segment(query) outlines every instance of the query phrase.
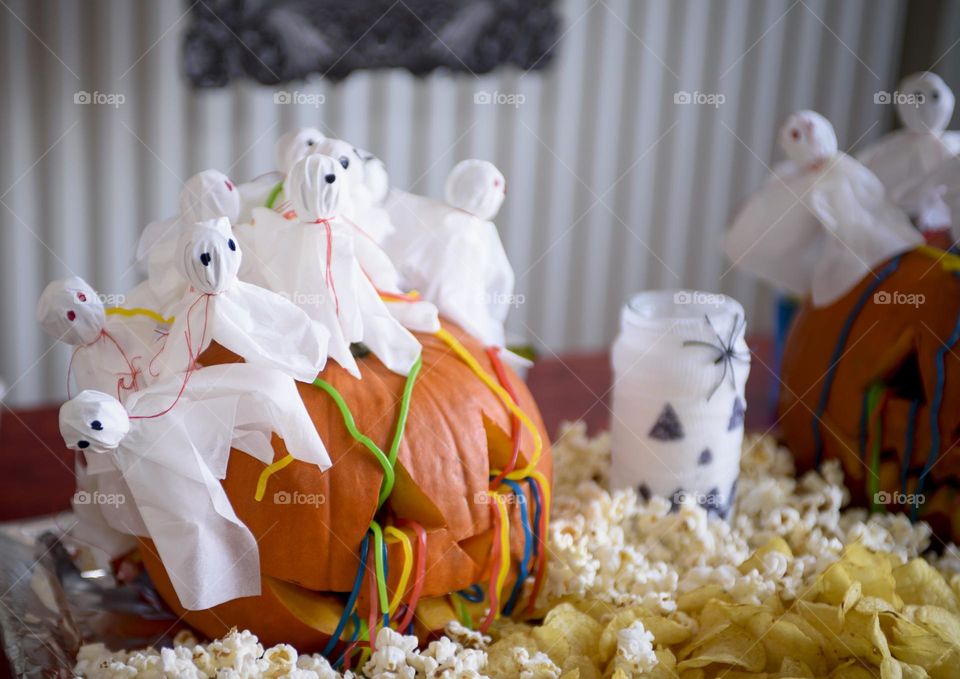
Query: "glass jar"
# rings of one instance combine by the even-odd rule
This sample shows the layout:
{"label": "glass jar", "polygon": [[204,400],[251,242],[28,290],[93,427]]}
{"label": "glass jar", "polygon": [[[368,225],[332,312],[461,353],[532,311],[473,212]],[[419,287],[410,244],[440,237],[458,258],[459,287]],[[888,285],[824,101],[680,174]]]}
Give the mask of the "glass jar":
{"label": "glass jar", "polygon": [[733,502],[738,474],[746,405],[744,389],[750,366],[750,353],[744,339],[745,321],[742,305],[726,295],[687,290],[644,291],[634,296],[621,312],[621,329],[611,351],[614,377],[611,431],[611,488],[634,487],[645,500],[654,494],[667,498],[675,509],[682,503],[696,503],[721,516],[726,516]]}

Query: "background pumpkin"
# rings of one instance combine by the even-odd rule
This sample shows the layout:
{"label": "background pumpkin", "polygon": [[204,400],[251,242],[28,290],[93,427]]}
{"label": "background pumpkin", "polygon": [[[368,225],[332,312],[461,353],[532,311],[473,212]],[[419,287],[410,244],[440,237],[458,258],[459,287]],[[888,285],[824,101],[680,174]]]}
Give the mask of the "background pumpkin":
{"label": "background pumpkin", "polygon": [[[960,436],[960,280],[950,268],[957,258],[916,250],[884,264],[836,303],[818,309],[805,302],[793,322],[784,351],[778,418],[784,440],[796,457],[799,470],[809,469],[825,459],[840,459],[855,502],[889,511],[905,511],[929,521],[942,540],[960,540],[960,504],[957,500],[960,468],[957,446]],[[916,511],[909,504],[910,494],[920,494]]]}
{"label": "background pumpkin", "polygon": [[[266,644],[287,642],[303,650],[320,649],[331,635],[360,566],[358,549],[375,515],[382,526],[392,519],[416,520],[427,532],[426,578],[416,616],[430,625],[446,622],[432,598],[489,581],[493,525],[488,493],[490,470],[502,468],[511,458],[511,414],[501,401],[443,341],[432,335],[417,335],[423,346],[423,365],[412,391],[410,413],[399,449],[395,487],[379,513],[376,509],[384,471],[369,450],[352,438],[333,399],[316,385],[298,384],[299,391],[334,463],[327,473],[296,461],[270,476],[263,501],[255,501],[255,490],[264,465],[242,453],[233,454],[223,484],[238,515],[258,539],[263,580],[261,596],[235,600],[206,611],[184,611],[150,542],[144,541],[142,554],[147,569],[165,601],[190,624],[213,639],[234,627],[252,629]],[[388,371],[372,354],[358,360],[364,378],[357,381],[331,360],[321,377],[339,391],[350,408],[359,430],[386,451],[393,437],[405,378]],[[537,469],[551,480],[550,444],[535,402],[523,382],[507,367],[506,373],[521,408],[540,431],[544,447]],[[519,503],[510,504],[511,564],[514,571],[524,552]],[[480,343],[452,324],[444,325],[492,376],[494,368]],[[398,583],[404,556],[399,542],[388,547],[388,586],[391,596]],[[204,366],[241,360],[215,344],[200,357]],[[534,451],[533,434],[521,428],[519,469],[525,465]],[[366,617],[370,605],[366,578],[358,602],[359,615]],[[295,493],[318,498],[314,504],[282,501]],[[274,438],[275,461],[287,455],[282,441]]]}

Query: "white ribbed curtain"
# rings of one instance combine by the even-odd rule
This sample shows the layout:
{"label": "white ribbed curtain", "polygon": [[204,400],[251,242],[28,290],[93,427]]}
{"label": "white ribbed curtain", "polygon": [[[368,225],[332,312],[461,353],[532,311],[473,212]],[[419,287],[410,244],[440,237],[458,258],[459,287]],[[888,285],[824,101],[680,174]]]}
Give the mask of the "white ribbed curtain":
{"label": "white ribbed curtain", "polygon": [[[137,281],[129,259],[139,231],[148,221],[172,213],[182,181],[199,170],[216,166],[240,182],[272,168],[273,141],[286,130],[308,123],[382,156],[396,186],[439,197],[447,172],[457,160],[474,155],[494,161],[508,178],[508,198],[497,221],[524,300],[511,315],[510,333],[554,352],[606,347],[615,335],[619,307],[633,290],[655,287],[691,287],[728,292],[743,302],[754,328],[769,327],[770,293],[728,268],[717,247],[730,212],[763,179],[776,155],[775,134],[780,120],[794,108],[815,108],[831,118],[844,146],[873,139],[892,124],[892,111],[874,103],[874,93],[894,89],[906,10],[903,0],[596,0],[562,0],[563,32],[553,64],[544,72],[503,71],[487,76],[438,74],[418,80],[404,72],[357,73],[339,85],[316,80],[280,87],[301,104],[274,104],[275,90],[246,83],[215,91],[190,91],[179,74],[179,54],[187,4],[176,0],[133,2],[125,0],[8,0],[0,12],[0,92],[0,287],[0,376],[14,386],[7,403],[26,404],[63,397],[67,352],[44,337],[33,320],[35,302],[47,280],[76,273],[104,292],[120,292]],[[89,93],[90,104],[74,103],[79,93]],[[683,96],[714,103],[682,104]]]}

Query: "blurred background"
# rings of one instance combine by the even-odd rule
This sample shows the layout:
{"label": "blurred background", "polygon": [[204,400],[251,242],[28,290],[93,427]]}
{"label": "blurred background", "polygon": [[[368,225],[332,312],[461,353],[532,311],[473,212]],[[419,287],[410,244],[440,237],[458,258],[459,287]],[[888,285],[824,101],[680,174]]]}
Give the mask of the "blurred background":
{"label": "blurred background", "polygon": [[[174,214],[182,181],[203,168],[219,168],[240,183],[272,169],[274,140],[293,127],[310,125],[382,157],[395,187],[440,198],[445,175],[460,158],[478,157],[494,161],[507,177],[510,192],[496,223],[516,272],[518,303],[507,326],[513,336],[532,342],[545,356],[606,349],[616,332],[620,306],[640,289],[689,287],[731,294],[745,304],[751,332],[769,332],[773,315],[772,291],[729,269],[718,248],[725,225],[740,201],[758,186],[778,157],[774,139],[781,120],[794,109],[813,108],[830,118],[845,150],[868,143],[895,126],[889,98],[901,76],[923,68],[936,71],[956,90],[960,85],[960,3],[916,0],[560,0],[534,3],[536,25],[514,23],[511,40],[525,49],[521,59],[477,63],[459,52],[477,23],[496,24],[498,11],[525,13],[519,0],[347,3],[363,17],[336,15],[352,29],[338,38],[347,48],[307,78],[265,86],[256,79],[276,70],[301,68],[256,40],[244,6],[262,11],[272,3],[97,0],[6,0],[0,12],[0,317],[0,375],[11,388],[5,403],[24,406],[63,398],[68,348],[54,346],[34,322],[35,303],[46,282],[74,273],[104,293],[121,293],[139,280],[131,259],[137,237],[147,222]],[[411,27],[434,37],[424,48],[441,67],[422,77],[400,68],[343,68],[354,46],[382,67],[390,50],[368,49],[368,33],[386,40]],[[306,49],[333,49],[297,21],[295,13],[272,23],[274,34]],[[450,32],[436,31],[428,13],[437,6],[452,19]]]}

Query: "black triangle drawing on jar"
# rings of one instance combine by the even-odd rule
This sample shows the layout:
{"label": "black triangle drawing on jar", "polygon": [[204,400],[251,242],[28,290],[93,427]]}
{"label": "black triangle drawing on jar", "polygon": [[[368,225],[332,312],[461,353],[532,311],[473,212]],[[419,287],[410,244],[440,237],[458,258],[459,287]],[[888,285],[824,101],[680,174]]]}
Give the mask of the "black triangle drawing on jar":
{"label": "black triangle drawing on jar", "polygon": [[648,434],[650,438],[662,441],[681,440],[684,436],[683,426],[671,404],[667,403],[662,410],[656,422]]}
{"label": "black triangle drawing on jar", "polygon": [[712,452],[709,448],[705,448],[700,454],[697,462],[698,466],[704,466],[709,465],[712,461],[713,457]]}
{"label": "black triangle drawing on jar", "polygon": [[744,425],[745,405],[739,396],[736,396],[734,401],[732,413],[728,425],[728,432]]}

